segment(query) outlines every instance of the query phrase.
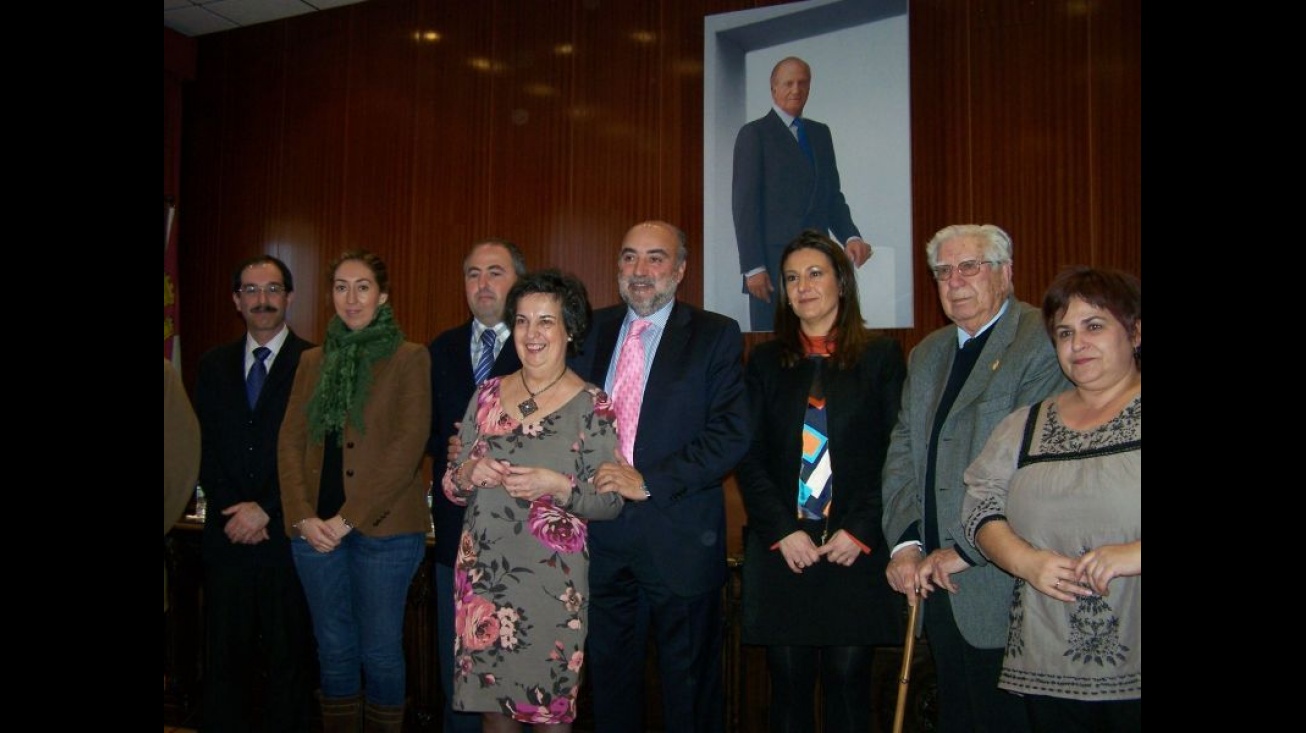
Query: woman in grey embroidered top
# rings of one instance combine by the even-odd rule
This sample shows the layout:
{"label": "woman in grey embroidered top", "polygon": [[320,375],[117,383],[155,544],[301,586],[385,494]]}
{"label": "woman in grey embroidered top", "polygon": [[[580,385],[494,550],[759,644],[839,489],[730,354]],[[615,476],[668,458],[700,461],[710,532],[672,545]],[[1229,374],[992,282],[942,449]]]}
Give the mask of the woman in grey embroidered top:
{"label": "woman in grey embroidered top", "polygon": [[1141,731],[1141,281],[1126,273],[1080,267],[1059,274],[1044,297],[1043,314],[1062,369],[1076,387],[1008,416],[964,475],[969,492],[961,514],[968,537],[992,561],[1017,577],[1011,611],[1011,622],[999,687],[1024,695],[1034,731]]}

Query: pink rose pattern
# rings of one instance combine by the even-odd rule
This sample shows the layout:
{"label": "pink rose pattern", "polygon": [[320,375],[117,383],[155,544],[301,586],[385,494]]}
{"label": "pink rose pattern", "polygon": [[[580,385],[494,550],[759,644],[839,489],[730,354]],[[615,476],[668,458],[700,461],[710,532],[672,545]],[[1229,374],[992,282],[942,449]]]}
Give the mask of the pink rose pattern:
{"label": "pink rose pattern", "polygon": [[585,521],[554,505],[552,498],[546,496],[531,503],[528,517],[530,533],[546,547],[558,553],[573,554],[584,551],[587,544],[587,526]]}
{"label": "pink rose pattern", "polygon": [[[500,493],[481,501],[482,491],[494,491],[495,487],[459,492],[449,470],[442,481],[447,497],[461,496],[469,504],[455,565],[455,699],[469,700],[468,709],[486,709],[483,705],[496,703],[501,711],[522,722],[544,724],[573,722],[576,714],[576,696],[584,662],[583,650],[588,607],[586,571],[589,557],[587,521],[555,505],[550,497],[532,502],[511,499]],[[491,454],[509,462],[514,454],[545,441],[554,446],[564,434],[577,436],[569,443],[570,469],[552,467],[573,476],[573,488],[591,481],[598,464],[609,459],[612,448],[596,453],[595,436],[602,436],[604,446],[616,444],[611,401],[601,390],[590,388],[594,408],[584,414],[576,428],[562,432],[563,412],[545,417],[537,426],[522,426],[503,410],[499,401],[500,379],[488,379],[477,392],[474,426],[464,425],[463,436],[467,457]],[[536,567],[529,567],[510,550],[523,534],[534,539],[544,552]],[[534,615],[548,622],[554,633],[535,626]],[[523,679],[520,664],[530,665],[534,679]],[[541,656],[546,657],[547,669],[540,673]],[[537,649],[542,643],[549,651],[543,656]]]}

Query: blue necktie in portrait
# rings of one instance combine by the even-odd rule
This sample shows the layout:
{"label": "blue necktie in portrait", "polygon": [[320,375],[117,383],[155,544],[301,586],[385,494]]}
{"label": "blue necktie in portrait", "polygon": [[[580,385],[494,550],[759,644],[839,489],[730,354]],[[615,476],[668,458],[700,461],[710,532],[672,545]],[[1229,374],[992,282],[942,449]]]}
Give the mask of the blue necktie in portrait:
{"label": "blue necktie in portrait", "polygon": [[798,142],[802,150],[810,162],[814,162],[814,154],[805,131],[805,126],[801,118],[795,118],[792,124],[795,129]]}
{"label": "blue necktie in portrait", "polygon": [[260,393],[266,380],[268,372],[264,362],[272,351],[267,347],[261,346],[254,349],[253,353],[255,361],[248,374],[246,383],[248,403],[251,409],[255,407]]}
{"label": "blue necktie in portrait", "polygon": [[496,340],[496,332],[492,329],[485,329],[481,335],[481,352],[474,373],[474,380],[477,385],[481,384],[489,375],[495,358],[494,351]]}

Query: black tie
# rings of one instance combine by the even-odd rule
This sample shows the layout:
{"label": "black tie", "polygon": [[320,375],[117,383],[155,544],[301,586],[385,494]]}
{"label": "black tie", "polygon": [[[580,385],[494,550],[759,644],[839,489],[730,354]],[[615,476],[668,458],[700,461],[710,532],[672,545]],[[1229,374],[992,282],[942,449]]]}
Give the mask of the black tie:
{"label": "black tie", "polygon": [[267,347],[261,346],[254,349],[253,353],[255,361],[247,376],[247,396],[250,408],[253,409],[257,403],[258,398],[266,380],[268,372],[264,362],[272,351]]}

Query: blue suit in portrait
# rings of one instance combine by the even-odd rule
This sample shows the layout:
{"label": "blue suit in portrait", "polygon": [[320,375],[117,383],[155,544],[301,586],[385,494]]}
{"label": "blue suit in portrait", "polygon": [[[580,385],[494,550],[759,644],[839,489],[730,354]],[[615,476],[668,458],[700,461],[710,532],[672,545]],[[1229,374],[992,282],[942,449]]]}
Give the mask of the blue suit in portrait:
{"label": "blue suit in portrait", "polygon": [[[766,116],[743,125],[735,140],[732,185],[732,209],[741,274],[765,265],[773,288],[779,289],[780,257],[786,245],[805,229],[814,228],[824,233],[831,232],[840,243],[861,235],[851,218],[850,210],[841,189],[830,127],[808,118],[802,118],[813,155],[809,161],[794,135],[773,108]],[[773,330],[775,299],[766,303],[749,295],[751,331]]]}

